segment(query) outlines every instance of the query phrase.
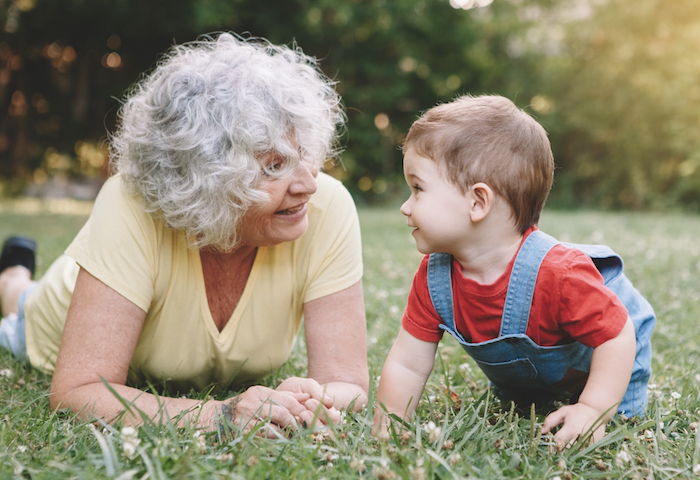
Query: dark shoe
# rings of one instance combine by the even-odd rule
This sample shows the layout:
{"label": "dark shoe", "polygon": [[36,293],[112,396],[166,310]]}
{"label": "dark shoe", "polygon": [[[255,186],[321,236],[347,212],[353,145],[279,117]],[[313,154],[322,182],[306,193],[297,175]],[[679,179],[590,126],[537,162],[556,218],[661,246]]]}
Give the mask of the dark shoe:
{"label": "dark shoe", "polygon": [[7,268],[14,266],[21,265],[29,269],[33,277],[35,269],[36,242],[32,239],[28,237],[17,236],[13,236],[6,239],[3,245],[0,255],[0,273]]}

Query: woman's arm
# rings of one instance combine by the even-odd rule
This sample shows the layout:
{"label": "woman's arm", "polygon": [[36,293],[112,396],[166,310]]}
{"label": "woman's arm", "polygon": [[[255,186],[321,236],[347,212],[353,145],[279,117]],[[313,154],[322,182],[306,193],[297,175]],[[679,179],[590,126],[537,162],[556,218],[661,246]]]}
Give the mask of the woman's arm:
{"label": "woman's arm", "polygon": [[297,394],[277,391],[263,387],[252,387],[242,394],[223,402],[209,401],[200,409],[202,402],[190,399],[159,397],[125,385],[129,367],[146,315],[144,311],[81,268],[67,317],[52,382],[50,404],[52,409],[67,408],[86,420],[102,419],[112,423],[124,414],[122,421],[128,424],[141,424],[141,415],[135,410],[125,412],[124,406],[102,382],[107,382],[120,396],[151,419],[167,421],[186,411],[185,422],[197,418],[200,426],[210,428],[214,427],[219,416],[223,414],[228,420],[243,427],[260,419],[270,419],[273,424],[283,427],[295,424],[295,417],[312,417],[301,402],[308,400],[308,394]]}
{"label": "woman's arm", "polygon": [[[321,385],[325,394],[336,408],[346,408],[354,403],[354,410],[359,411],[366,406],[369,381],[366,340],[366,323],[361,279],[356,284],[341,291],[307,303],[304,308],[304,320],[308,359],[308,377]],[[308,391],[315,399],[320,400],[319,392]],[[279,387],[295,390],[284,383]]]}

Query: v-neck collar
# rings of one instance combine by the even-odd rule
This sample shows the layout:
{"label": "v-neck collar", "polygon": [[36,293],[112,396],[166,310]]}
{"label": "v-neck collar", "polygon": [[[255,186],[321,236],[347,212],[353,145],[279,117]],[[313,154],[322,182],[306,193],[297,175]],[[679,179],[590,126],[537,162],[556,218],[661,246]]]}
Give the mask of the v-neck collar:
{"label": "v-neck collar", "polygon": [[204,323],[207,330],[212,338],[217,341],[223,341],[232,335],[237,330],[242,316],[253,293],[258,275],[267,252],[267,248],[263,247],[258,247],[246,284],[240,298],[229,319],[223,329],[219,331],[215,323],[209,307],[200,252],[196,249],[193,251],[196,275],[197,275],[198,297],[200,303],[201,315],[201,319]]}

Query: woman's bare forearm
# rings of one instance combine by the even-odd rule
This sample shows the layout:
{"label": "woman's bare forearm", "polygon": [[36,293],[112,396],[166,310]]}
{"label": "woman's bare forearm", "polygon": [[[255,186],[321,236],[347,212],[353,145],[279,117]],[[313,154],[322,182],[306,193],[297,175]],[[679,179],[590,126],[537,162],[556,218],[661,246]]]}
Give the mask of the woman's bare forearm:
{"label": "woman's bare forearm", "polygon": [[132,387],[115,384],[94,383],[81,386],[66,392],[53,392],[50,401],[51,408],[55,410],[69,410],[85,421],[101,420],[110,423],[120,422],[125,425],[139,425],[146,419],[158,422],[168,422],[179,417],[181,424],[194,422],[200,427],[210,428],[214,426],[217,407],[211,401],[206,404],[198,400],[157,396]]}

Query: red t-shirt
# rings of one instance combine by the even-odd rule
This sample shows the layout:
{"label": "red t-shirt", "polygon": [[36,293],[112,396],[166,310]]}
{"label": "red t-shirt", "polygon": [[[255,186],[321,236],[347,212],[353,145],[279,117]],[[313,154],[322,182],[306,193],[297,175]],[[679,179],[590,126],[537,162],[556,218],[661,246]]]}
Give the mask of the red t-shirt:
{"label": "red t-shirt", "polygon": [[[526,333],[539,346],[551,346],[571,343],[575,341],[594,348],[618,335],[628,318],[628,311],[617,296],[605,286],[601,275],[590,258],[583,252],[557,244],[548,253],[542,263],[537,279],[531,309],[530,321]],[[515,256],[506,270],[493,284],[485,285],[463,277],[459,263],[455,260],[452,267],[452,279],[456,328],[468,342],[477,343],[498,337],[508,284]],[[426,280],[428,260],[428,255],[422,261],[414,278],[402,322],[404,329],[418,339],[430,342],[438,342],[444,332],[439,326],[441,322],[431,302]],[[532,227],[524,235],[523,240],[537,227]]]}

